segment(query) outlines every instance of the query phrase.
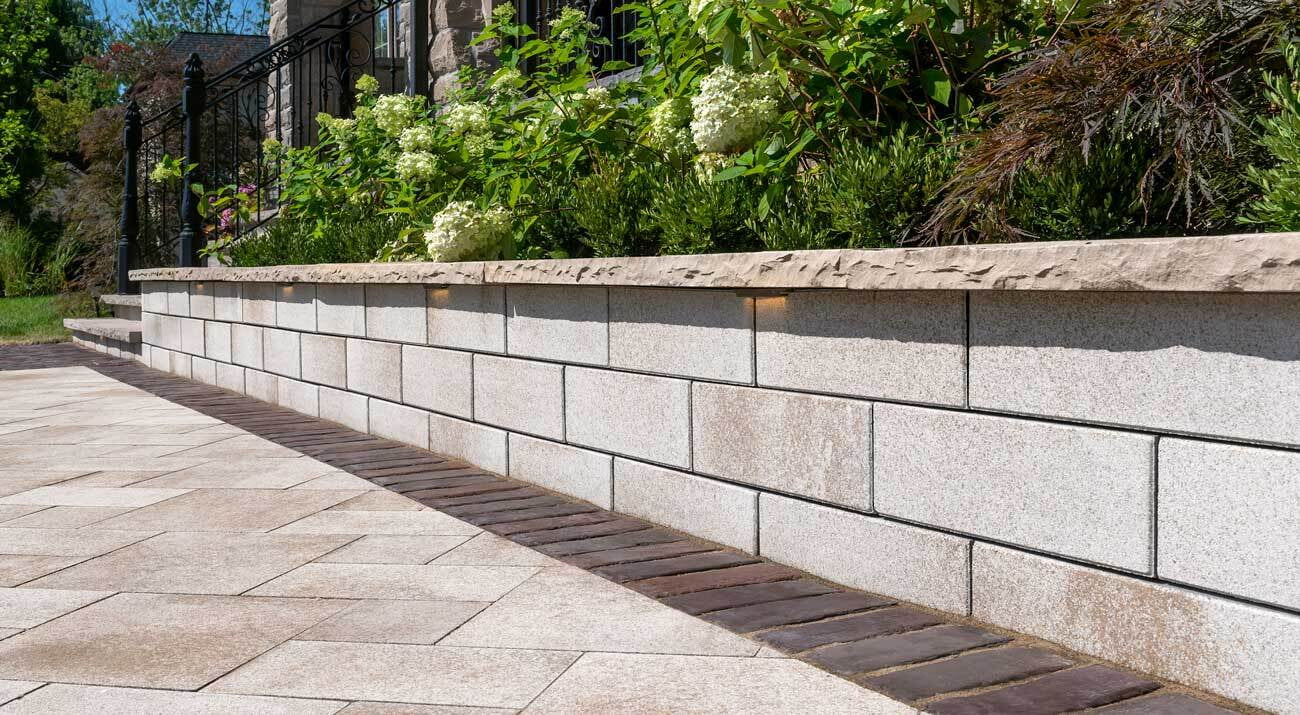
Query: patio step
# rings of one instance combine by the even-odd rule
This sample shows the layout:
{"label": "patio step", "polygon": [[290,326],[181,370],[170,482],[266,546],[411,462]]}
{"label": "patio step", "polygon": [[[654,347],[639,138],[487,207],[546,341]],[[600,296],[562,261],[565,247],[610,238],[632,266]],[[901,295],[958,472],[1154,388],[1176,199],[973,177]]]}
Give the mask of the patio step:
{"label": "patio step", "polygon": [[63,321],[64,327],[72,331],[72,343],[115,357],[130,358],[138,356],[141,351],[142,324],[140,320],[131,320],[120,318],[70,318]]}
{"label": "patio step", "polygon": [[115,318],[130,320],[141,320],[142,303],[140,295],[130,295],[108,294],[99,296],[98,300],[101,304],[109,306]]}

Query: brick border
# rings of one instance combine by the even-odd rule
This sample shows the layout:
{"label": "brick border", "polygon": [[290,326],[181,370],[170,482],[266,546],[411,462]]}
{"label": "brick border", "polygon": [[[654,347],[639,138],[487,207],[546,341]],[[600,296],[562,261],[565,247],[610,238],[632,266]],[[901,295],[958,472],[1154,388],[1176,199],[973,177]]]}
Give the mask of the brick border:
{"label": "brick border", "polygon": [[66,344],[0,347],[0,371],[82,366],[240,428],[560,560],[593,573],[885,695],[938,715],[978,715],[986,713],[1054,713],[1099,708],[1114,715],[1258,713],[1262,711],[1152,679],[1027,637],[965,619],[820,581],[806,573],[487,471],[462,462],[217,388]]}

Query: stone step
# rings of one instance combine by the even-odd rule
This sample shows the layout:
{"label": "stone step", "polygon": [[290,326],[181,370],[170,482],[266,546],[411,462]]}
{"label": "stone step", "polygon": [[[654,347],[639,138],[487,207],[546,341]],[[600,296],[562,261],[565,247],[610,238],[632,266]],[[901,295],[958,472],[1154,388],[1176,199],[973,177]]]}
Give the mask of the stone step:
{"label": "stone step", "polygon": [[141,322],[117,318],[70,318],[63,321],[64,327],[75,333],[126,343],[138,345],[141,341],[141,335],[142,331]]}
{"label": "stone step", "polygon": [[140,320],[142,315],[142,303],[140,295],[130,295],[108,294],[99,296],[98,300],[101,304],[109,307],[114,317],[129,320]]}

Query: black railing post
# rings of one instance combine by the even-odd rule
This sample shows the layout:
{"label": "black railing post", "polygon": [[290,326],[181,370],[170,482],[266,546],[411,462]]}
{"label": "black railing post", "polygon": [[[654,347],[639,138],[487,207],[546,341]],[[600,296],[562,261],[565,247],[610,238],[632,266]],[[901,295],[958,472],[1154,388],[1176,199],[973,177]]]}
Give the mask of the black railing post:
{"label": "black railing post", "polygon": [[205,105],[206,95],[205,78],[202,62],[197,53],[192,53],[184,67],[182,95],[182,111],[185,172],[182,181],[181,225],[178,244],[178,267],[189,267],[197,265],[199,249],[203,248],[203,227],[198,208],[199,198],[192,189],[193,184],[202,182],[200,131],[200,119]]}
{"label": "black railing post", "polygon": [[138,287],[129,280],[129,272],[134,267],[139,228],[138,199],[138,152],[140,148],[142,132],[140,108],[133,98],[126,108],[123,132],[124,162],[124,185],[119,240],[117,246],[117,262],[116,273],[117,293],[124,295],[138,292]]}
{"label": "black railing post", "polygon": [[429,17],[428,0],[411,0],[411,17],[408,24],[409,30],[407,53],[407,95],[423,96],[428,94]]}
{"label": "black railing post", "polygon": [[352,13],[349,8],[345,7],[342,12],[340,25],[344,26],[336,38],[335,48],[337,55],[335,65],[340,87],[338,113],[342,117],[352,117],[352,96],[353,88],[351,74],[350,56],[352,52],[351,41],[351,27],[353,23]]}

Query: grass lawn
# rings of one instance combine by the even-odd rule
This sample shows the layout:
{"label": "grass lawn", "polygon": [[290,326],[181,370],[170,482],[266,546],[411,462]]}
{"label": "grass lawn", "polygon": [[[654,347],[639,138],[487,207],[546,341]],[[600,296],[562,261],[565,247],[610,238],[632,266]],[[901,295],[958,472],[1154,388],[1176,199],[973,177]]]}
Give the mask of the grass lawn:
{"label": "grass lawn", "polygon": [[0,297],[0,345],[49,343],[69,340],[70,333],[61,324],[65,317],[93,316],[94,311],[89,299],[64,296],[37,296],[33,297]]}

